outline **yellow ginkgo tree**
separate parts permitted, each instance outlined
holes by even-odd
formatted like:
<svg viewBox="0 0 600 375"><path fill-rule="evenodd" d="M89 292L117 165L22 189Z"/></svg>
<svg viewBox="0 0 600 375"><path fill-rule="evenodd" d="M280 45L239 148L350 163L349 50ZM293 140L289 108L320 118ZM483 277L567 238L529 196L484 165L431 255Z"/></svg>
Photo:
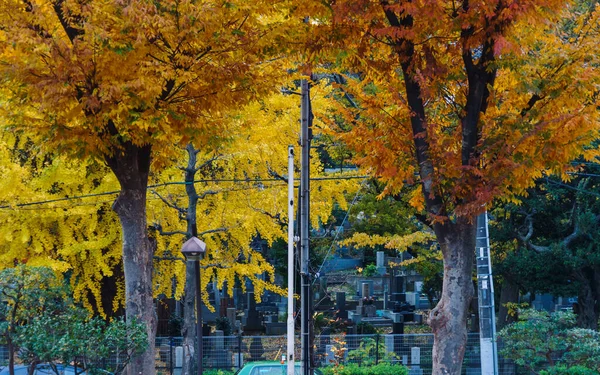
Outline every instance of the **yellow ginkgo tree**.
<svg viewBox="0 0 600 375"><path fill-rule="evenodd" d="M0 119L3 128L30 133L41 147L56 150L79 159L93 157L106 163L119 182L120 192L112 207L118 215L121 227L126 306L127 315L147 324L149 341L153 341L156 322L153 312L152 285L154 247L148 239L146 220L146 190L151 167L163 166L177 143L185 146L192 138L200 147L218 141L220 136L227 133L227 122L222 121L223 114L278 88L277 81L283 71L281 59L296 28L294 24L303 22L303 16L295 14L292 0L269 2L168 0L157 2L142 0L126 1L8 0L0 3L0 69L2 100ZM132 361L129 370L132 374L154 375L153 351L150 347L145 353Z"/></svg>

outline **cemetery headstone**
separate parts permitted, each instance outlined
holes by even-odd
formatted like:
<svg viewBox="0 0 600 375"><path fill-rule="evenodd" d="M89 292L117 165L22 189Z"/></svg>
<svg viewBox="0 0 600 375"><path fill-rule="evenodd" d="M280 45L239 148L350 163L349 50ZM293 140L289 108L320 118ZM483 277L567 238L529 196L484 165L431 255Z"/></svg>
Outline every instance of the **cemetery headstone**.
<svg viewBox="0 0 600 375"><path fill-rule="evenodd" d="M262 331L264 328L261 321L259 314L256 308L256 304L254 296L254 292L248 292L247 304L248 308L246 311L246 322L244 328L245 331Z"/></svg>
<svg viewBox="0 0 600 375"><path fill-rule="evenodd" d="M341 319L347 319L348 317L348 313L346 309L346 297L345 292L336 292L336 303L335 307L337 312L337 317Z"/></svg>

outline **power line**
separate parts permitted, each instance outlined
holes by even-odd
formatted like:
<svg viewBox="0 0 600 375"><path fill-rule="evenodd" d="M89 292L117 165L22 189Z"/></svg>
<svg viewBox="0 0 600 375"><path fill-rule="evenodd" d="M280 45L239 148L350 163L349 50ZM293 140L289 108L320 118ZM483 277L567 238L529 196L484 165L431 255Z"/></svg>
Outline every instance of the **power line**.
<svg viewBox="0 0 600 375"><path fill-rule="evenodd" d="M168 182L150 185L146 188L149 189L173 185L186 185L200 183L221 183L225 182L240 183L252 183L273 182L286 183L279 178L266 178L264 179L206 179L196 180L192 182L180 181ZM6 205L0 206L0 209L7 209L15 207L23 207L75 200L110 195L115 195L120 193L120 190L116 190L107 192L79 195L81 196L66 197L33 202L14 204L16 205ZM311 180L318 181L341 180L364 179L369 176L335 176L333 177L319 177L311 178Z"/></svg>
<svg viewBox="0 0 600 375"><path fill-rule="evenodd" d="M330 253L337 241L337 239L342 229L344 224L347 219L352 208L357 202L359 198L362 186L366 180L366 176L361 186L357 191L354 198L351 203L340 225L336 231L335 235L332 241L332 243L327 252L322 263L318 269L317 274L321 274L320 273ZM316 280L312 282L314 283Z"/></svg>

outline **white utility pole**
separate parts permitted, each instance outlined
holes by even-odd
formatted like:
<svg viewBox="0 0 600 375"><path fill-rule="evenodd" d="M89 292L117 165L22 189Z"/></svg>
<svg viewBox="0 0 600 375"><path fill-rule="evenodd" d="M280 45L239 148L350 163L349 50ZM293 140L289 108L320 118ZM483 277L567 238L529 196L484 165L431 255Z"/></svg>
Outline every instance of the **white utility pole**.
<svg viewBox="0 0 600 375"><path fill-rule="evenodd" d="M288 150L288 289L287 328L287 375L294 375L294 342L295 334L294 303L294 247L295 243L294 238L294 147L289 145Z"/></svg>
<svg viewBox="0 0 600 375"><path fill-rule="evenodd" d="M478 288L479 321L480 329L480 350L482 375L498 375L498 360L497 355L496 332L493 282L489 240L487 211L477 216L476 249L476 256Z"/></svg>

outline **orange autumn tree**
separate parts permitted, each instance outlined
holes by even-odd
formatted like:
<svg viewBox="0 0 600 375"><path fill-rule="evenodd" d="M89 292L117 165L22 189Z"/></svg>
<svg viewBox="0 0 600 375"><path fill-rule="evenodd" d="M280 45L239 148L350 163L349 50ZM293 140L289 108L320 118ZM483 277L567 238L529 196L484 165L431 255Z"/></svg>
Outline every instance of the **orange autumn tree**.
<svg viewBox="0 0 600 375"><path fill-rule="evenodd" d="M443 254L444 268L443 295L428 318L435 336L433 355L433 374L460 374L465 348L468 307L473 295L472 273L475 244L475 217L497 198L513 200L543 174L558 174L567 179L568 162L579 155L591 159L598 155L597 150L582 150L598 137L598 10L565 1L465 0L447 1L339 0L326 5L311 24L315 30L311 57L321 65L326 58L340 71L348 73L340 86L342 99L346 104L332 121L332 126L358 153L357 161L386 183L385 194L396 195L406 183L421 190L421 199L414 204L424 206Z"/></svg>
<svg viewBox="0 0 600 375"><path fill-rule="evenodd" d="M219 142L221 134L227 134L227 123L221 115L276 89L281 65L280 56L295 22L302 22L285 0L276 2L165 0L160 2L144 0L8 0L0 2L0 70L2 97L0 108L3 127L35 137L42 148L57 150L74 158L96 158L106 163L119 181L121 191L113 206L121 222L123 261L125 280L126 312L129 319L137 318L147 324L149 341L153 342L156 326L152 296L153 246L148 238L146 218L146 192L150 169L165 164L175 145L185 145L193 138L197 145ZM155 374L153 347L129 364L130 374Z"/></svg>

